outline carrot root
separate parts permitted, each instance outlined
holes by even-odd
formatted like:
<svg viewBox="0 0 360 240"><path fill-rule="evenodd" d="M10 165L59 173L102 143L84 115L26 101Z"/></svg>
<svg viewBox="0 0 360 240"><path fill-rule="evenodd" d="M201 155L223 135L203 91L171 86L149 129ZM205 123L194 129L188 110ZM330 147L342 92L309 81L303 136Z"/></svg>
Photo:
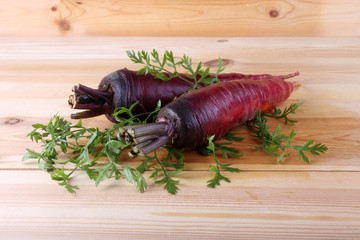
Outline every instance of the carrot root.
<svg viewBox="0 0 360 240"><path fill-rule="evenodd" d="M269 79L280 80L285 80L291 78L292 78L299 75L299 72L295 72L293 73L282 75L271 75L267 74L253 75L249 75L254 77L252 78L255 80L265 80Z"/></svg>
<svg viewBox="0 0 360 240"><path fill-rule="evenodd" d="M116 108L121 107L130 107L133 103L138 102L138 105L133 109L134 113L150 112L154 110L160 99L163 106L171 102L176 97L181 95L190 89L194 80L189 78L185 75L180 73L178 77L172 78L170 82L165 82L152 76L151 74L138 74L138 72L129 70L125 68L113 72L104 77L100 83L97 90L80 84L73 87L73 94L69 99L69 104L72 109L86 109L91 111L81 114L73 114L72 117L79 118L79 116L86 117L98 116L102 111L109 120L116 123L117 122L113 115L112 115ZM299 72L283 75L257 74L222 73L217 76L220 82L224 82L238 80L285 80L299 75ZM207 85L200 82L201 88ZM94 109L98 110L92 111Z"/></svg>

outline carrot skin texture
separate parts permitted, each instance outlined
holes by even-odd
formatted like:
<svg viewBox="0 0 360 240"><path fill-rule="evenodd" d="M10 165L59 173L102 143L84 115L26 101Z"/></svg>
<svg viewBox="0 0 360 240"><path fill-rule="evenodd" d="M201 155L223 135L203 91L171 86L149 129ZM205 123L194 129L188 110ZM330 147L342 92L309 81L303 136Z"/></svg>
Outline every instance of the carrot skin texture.
<svg viewBox="0 0 360 240"><path fill-rule="evenodd" d="M137 101L138 105L133 110L135 114L153 111L156 107L159 100L165 105L174 99L174 97L179 96L191 88L191 84L179 78L172 79L168 82L156 78L149 74L145 75L137 75L136 71L127 70L126 68L111 73L103 78L99 85L99 89L105 91L113 91L113 101L109 105L110 112L105 114L110 121L116 122L116 121L112 114L117 107L124 107L128 108Z"/></svg>
<svg viewBox="0 0 360 240"><path fill-rule="evenodd" d="M195 149L201 146L206 146L207 142L207 137L215 135L215 139L220 138L231 129L244 123L253 118L259 109L263 113L271 110L289 97L294 88L294 84L280 79L263 79L261 80L240 80L217 83L189 93L180 97L163 108L158 115L157 121L169 121L173 123L175 130L175 134L172 140L172 145L179 148L191 149Z"/></svg>
<svg viewBox="0 0 360 240"><path fill-rule="evenodd" d="M113 93L113 97L112 102L108 103L109 112L104 115L111 121L116 122L116 121L112 114L117 107L125 107L129 108L133 103L138 102L138 105L134 108L134 113L150 112L155 109L160 99L163 106L172 101L176 97L180 96L192 87L192 84L178 77L172 79L168 81L164 81L156 78L149 74L145 75L138 75L136 71L132 71L125 68L111 73L104 77L100 83L98 88L103 91L109 91ZM218 77L221 82L225 82L240 79L258 80L265 79L286 79L298 75L298 72L287 75L273 76L268 74L254 75L248 75L237 73L227 73L219 74ZM183 74L178 74L192 83L194 80L187 77ZM200 84L203 88L206 84Z"/></svg>

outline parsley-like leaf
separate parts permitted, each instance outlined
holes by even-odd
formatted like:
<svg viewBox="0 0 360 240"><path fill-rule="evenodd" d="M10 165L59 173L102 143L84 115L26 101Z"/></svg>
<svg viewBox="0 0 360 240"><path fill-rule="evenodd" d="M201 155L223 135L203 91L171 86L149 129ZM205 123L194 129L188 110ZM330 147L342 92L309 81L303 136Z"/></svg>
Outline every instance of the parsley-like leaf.
<svg viewBox="0 0 360 240"><path fill-rule="evenodd" d="M264 116L269 117L280 119L283 118L285 121L285 125L289 123L293 124L299 121L291 119L289 119L288 115L291 114L296 114L296 109L305 103L302 101L303 102L293 103L295 104L290 104L290 106L285 108L283 111L277 108L275 108L273 112L270 114L264 114Z"/></svg>
<svg viewBox="0 0 360 240"><path fill-rule="evenodd" d="M166 157L162 162L157 156L156 151L154 151L154 155L151 159L156 161L159 166L160 167L153 166L154 170L155 170L153 174L152 173L151 178L155 178L159 177L159 173L162 173L163 177L159 180L156 180L155 183L160 184L164 184L165 182L164 189L166 190L171 194L176 194L178 190L177 184L180 182L177 180L173 180L172 177L178 175L184 169L186 165L183 161L184 157L179 153L183 151L182 150L171 147L164 147L168 152L168 153ZM171 162L171 161L173 157L175 158L176 162ZM171 172L170 169L174 169Z"/></svg>
<svg viewBox="0 0 360 240"><path fill-rule="evenodd" d="M261 146L256 146L257 149L262 149L268 153L272 155L277 155L277 161L283 163L285 157L289 155L289 153L285 153L287 149L295 149L299 154L299 158L303 160L304 162L309 163L309 160L305 153L306 152L315 155L326 152L328 148L324 144L320 143L314 144L315 140L310 140L306 141L303 145L292 145L292 141L296 134L295 133L294 129L292 129L291 133L287 136L281 133L281 124L278 125L276 129L272 133L269 131L270 127L267 123L267 118L268 114L262 114L258 110L254 119L247 122L247 125L252 132L253 135L263 142ZM285 115L278 113L274 114L280 118L284 117L286 121L293 123L295 121L287 119L286 115L290 113L294 113L294 110L303 103L293 104L288 108L284 111ZM283 117L280 116L284 115Z"/></svg>
<svg viewBox="0 0 360 240"><path fill-rule="evenodd" d="M223 180L230 183L230 179L226 177L221 174L221 168L230 172L235 172L237 173L241 171L240 169L231 167L230 168L231 164L222 164L217 160L216 155L217 148L216 147L214 141L214 136L210 136L209 138L208 136L208 144L207 148L210 152L215 162L215 166L213 165L210 166L210 171L214 172L215 174L213 178L208 181L208 185L206 186L213 188L219 185L220 185L220 181ZM221 150L224 155L224 150L220 148L217 150ZM234 156L242 156L240 155L236 153L237 154L231 155Z"/></svg>
<svg viewBox="0 0 360 240"><path fill-rule="evenodd" d="M202 62L198 63L194 69L192 59L188 56L184 54L180 60L176 61L172 51L165 51L162 57L160 55L155 49L150 53L144 51L140 51L136 52L133 50L128 50L127 54L131 61L144 65L144 67L139 70L137 74L150 74L164 81L168 81L173 78L177 77L193 85L188 92L198 88L203 84L212 84L219 81L218 76L224 69L222 60L219 57L218 64L218 68L216 73L210 73L210 67L204 68ZM183 74L179 74L179 68L188 73Z"/></svg>

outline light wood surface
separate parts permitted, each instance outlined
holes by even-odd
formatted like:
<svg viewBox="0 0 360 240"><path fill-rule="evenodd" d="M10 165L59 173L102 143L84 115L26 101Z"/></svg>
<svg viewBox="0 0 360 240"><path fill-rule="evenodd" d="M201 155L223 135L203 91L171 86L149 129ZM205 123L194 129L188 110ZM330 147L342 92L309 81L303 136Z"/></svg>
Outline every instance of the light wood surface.
<svg viewBox="0 0 360 240"><path fill-rule="evenodd" d="M356 38L106 38L0 38L0 239L205 239L332 239L357 239L360 235L360 120L360 41ZM301 73L297 80L302 84L281 107L304 99L305 103L297 112L296 117L300 122L294 126L297 143L303 143L306 139L313 138L329 147L328 152L320 157L311 157L311 164L302 163L294 153L282 164L277 164L275 158L255 149L256 142L244 127L233 130L247 139L236 145L245 154L240 159L220 160L245 170L238 174L225 173L232 181L214 189L206 188L206 181L212 177L208 167L213 161L194 152L186 152L187 168L178 176L180 191L176 196L170 195L150 180L148 191L142 194L136 192L135 187L124 181L108 180L96 188L84 173L79 172L72 182L81 188L76 194L71 194L51 180L48 174L38 169L36 161L20 162L26 148L40 150L38 146L25 137L34 123L47 123L50 117L57 113L67 118L72 111L67 105L67 98L74 84L81 83L96 87L100 79L108 73L126 66L130 69L139 68L128 60L125 51L129 49L140 50L154 48L160 50L171 49L177 57L186 52L196 62L201 61L211 66L219 56L227 61L226 72L282 74L297 71ZM103 129L112 125L103 117L84 121L86 126L97 126ZM135 167L140 161L123 158L124 163ZM278 121L271 121L272 125L277 125ZM290 131L290 127L284 127L284 131Z"/></svg>
<svg viewBox="0 0 360 240"><path fill-rule="evenodd" d="M232 37L245 36L360 36L360 2L356 0L269 0L243 0L239 1L229 0L182 0L178 1L152 0L142 1L100 0L15 0L2 2L0 14L1 27L0 36L199 36L203 37L208 36Z"/></svg>

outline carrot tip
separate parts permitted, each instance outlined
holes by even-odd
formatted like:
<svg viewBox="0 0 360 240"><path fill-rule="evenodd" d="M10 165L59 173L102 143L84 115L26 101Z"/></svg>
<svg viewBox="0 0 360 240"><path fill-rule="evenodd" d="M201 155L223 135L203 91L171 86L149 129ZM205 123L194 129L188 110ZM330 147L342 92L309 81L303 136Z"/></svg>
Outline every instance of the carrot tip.
<svg viewBox="0 0 360 240"><path fill-rule="evenodd" d="M300 87L302 85L298 82L292 82L294 88Z"/></svg>
<svg viewBox="0 0 360 240"><path fill-rule="evenodd" d="M281 76L285 79L292 78L299 75L300 74L298 71L293 73L286 75Z"/></svg>

